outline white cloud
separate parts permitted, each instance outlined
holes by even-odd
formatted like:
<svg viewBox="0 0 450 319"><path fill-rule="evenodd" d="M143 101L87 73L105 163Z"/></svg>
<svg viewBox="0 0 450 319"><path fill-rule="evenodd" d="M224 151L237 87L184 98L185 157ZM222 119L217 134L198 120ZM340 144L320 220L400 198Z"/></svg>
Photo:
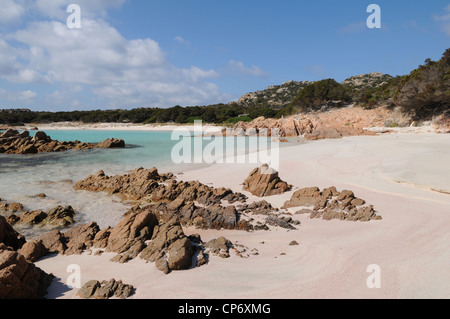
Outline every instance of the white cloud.
<svg viewBox="0 0 450 319"><path fill-rule="evenodd" d="M235 75L240 76L251 76L262 77L266 77L269 75L257 66L246 67L243 62L240 61L230 60L227 66L227 71Z"/></svg>
<svg viewBox="0 0 450 319"><path fill-rule="evenodd" d="M0 23L10 23L15 21L21 18L25 12L25 10L22 4L18 3L13 0L2 0L0 6Z"/></svg>
<svg viewBox="0 0 450 319"><path fill-rule="evenodd" d="M0 39L0 59L4 47L5 56L4 63L0 61L0 70L5 69L0 76L12 82L60 84L67 87L63 90L56 90L47 96L47 101L60 104L64 103L68 105L71 100L79 97L79 92L74 92L67 88L73 86L84 87L94 94L95 103L111 106L172 106L176 104L186 105L216 103L227 97L221 94L218 86L207 81L220 76L215 70L205 70L195 66L188 68L179 68L170 64L165 53L156 41L149 38L143 39L127 40L113 27L104 21L84 18L81 29L68 29L64 22L52 21L31 22L26 28L10 34L7 38L21 43L26 47L19 50L11 47L4 41ZM248 69L252 72L260 73L258 69ZM21 64L14 56L20 55ZM66 95L67 101L63 100Z"/></svg>
<svg viewBox="0 0 450 319"><path fill-rule="evenodd" d="M184 38L180 36L177 36L173 39L177 42L181 44L185 44L187 45L190 43L184 39Z"/></svg>
<svg viewBox="0 0 450 319"><path fill-rule="evenodd" d="M30 102L38 96L36 92L29 90L17 92L14 92L10 91L0 88L0 99L3 99L11 101L22 102Z"/></svg>
<svg viewBox="0 0 450 319"><path fill-rule="evenodd" d="M339 32L342 33L357 33L365 31L368 29L367 24L366 22L361 21L359 22L350 23L338 29Z"/></svg>
<svg viewBox="0 0 450 319"><path fill-rule="evenodd" d="M444 32L449 36L450 36L450 4L444 8L442 14L434 16L434 20L438 23Z"/></svg>

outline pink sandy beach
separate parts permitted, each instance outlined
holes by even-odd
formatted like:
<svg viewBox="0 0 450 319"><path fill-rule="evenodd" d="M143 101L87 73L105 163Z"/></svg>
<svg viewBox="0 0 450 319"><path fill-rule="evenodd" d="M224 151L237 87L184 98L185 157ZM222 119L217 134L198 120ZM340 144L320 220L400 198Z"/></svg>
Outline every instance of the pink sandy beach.
<svg viewBox="0 0 450 319"><path fill-rule="evenodd" d="M212 256L208 265L165 275L154 266L137 258L125 265L109 262L114 255L91 256L86 253L80 256L58 256L40 260L36 265L57 278L49 289L48 298L76 298L77 289L68 289L65 285L68 276L67 267L72 264L80 265L82 285L91 280L120 279L136 288L133 298L148 299L256 298L261 299L336 298L450 298L450 165L450 136L424 132L399 133L389 135L352 137L336 140L325 140L281 148L280 177L297 188L316 186L322 188L334 186L339 190L349 189L375 207L382 220L365 223L357 222L313 220L304 215L293 215L302 222L297 231L289 231L279 228L254 232L201 230L186 228L185 234L199 233L204 241L222 236L252 249L257 248L259 255L243 259L234 254L228 260ZM185 180L197 180L219 187L224 186L242 192L241 184L255 165L249 164L217 164L200 170L186 172L180 177ZM381 288L370 289L367 285L368 265L379 265L381 272ZM291 196L294 191L265 199L276 207L281 207ZM298 241L299 246L288 246L292 240ZM258 199L247 193L252 201Z"/></svg>

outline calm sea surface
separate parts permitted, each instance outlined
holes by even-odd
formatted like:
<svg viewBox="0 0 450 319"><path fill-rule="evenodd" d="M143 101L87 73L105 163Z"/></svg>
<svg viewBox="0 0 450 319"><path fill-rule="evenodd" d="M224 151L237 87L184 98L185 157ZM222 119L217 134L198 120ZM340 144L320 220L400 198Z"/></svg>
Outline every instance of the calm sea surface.
<svg viewBox="0 0 450 319"><path fill-rule="evenodd" d="M60 205L64 206L71 205L75 210L77 223L96 221L101 228L110 226L114 227L129 207L114 197L103 194L74 190L73 184L102 169L107 175L122 174L140 167L148 168L157 167L161 173L170 172L176 174L187 170L201 168L208 164L176 164L172 159L172 150L181 140L172 140L172 132L162 131L112 131L82 130L58 131L45 131L52 139L62 141L100 142L112 137L126 140L126 149L96 149L84 151L72 150L60 153L48 153L33 155L6 155L0 154L0 198L9 202L21 202L27 210L50 209ZM21 232L30 237L40 234L46 230L34 229L22 229ZM33 198L33 195L46 193L47 199ZM185 141L196 139L188 136Z"/></svg>

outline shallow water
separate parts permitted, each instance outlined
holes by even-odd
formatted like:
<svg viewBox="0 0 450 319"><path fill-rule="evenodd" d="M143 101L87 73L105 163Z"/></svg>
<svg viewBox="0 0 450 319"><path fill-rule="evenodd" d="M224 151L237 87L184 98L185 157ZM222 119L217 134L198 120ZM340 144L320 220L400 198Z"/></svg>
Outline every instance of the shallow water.
<svg viewBox="0 0 450 319"><path fill-rule="evenodd" d="M76 220L78 224L93 221L97 222L102 229L109 226L114 227L121 219L123 214L129 209L129 205L124 204L116 197L101 193L94 193L74 190L74 183L102 170L108 175L122 174L140 167L148 168L157 167L160 173L171 172L175 174L189 170L202 168L209 165L203 162L196 164L189 163L177 164L172 160L172 150L179 140L172 140L172 132L138 131L106 131L74 130L72 131L45 131L52 139L63 141L100 142L113 137L125 140L127 145L126 149L96 149L83 151L71 150L60 153L46 153L34 155L8 155L0 154L0 198L10 202L19 202L23 204L26 210L48 210L59 205L65 206L71 205L77 213ZM47 230L36 228L31 229L18 229L28 238L39 235ZM245 148L241 151L247 151L247 144L236 143L233 149ZM47 198L33 198L32 196L45 192ZM205 141L202 146L204 150L209 142ZM231 138L224 138L224 145Z"/></svg>

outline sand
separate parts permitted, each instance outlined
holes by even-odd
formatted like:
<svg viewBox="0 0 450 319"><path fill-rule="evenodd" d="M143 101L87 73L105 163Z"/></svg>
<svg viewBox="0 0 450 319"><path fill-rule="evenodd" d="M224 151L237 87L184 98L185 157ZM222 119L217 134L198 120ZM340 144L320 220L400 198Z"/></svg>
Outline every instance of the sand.
<svg viewBox="0 0 450 319"><path fill-rule="evenodd" d="M108 131L112 130L117 131L172 131L176 129L188 129L192 131L194 130L194 125L162 124L148 124L104 123L89 124L78 122L57 122L59 123L41 124L28 124L25 129L31 130L29 129L37 128L42 131L55 130L99 130ZM220 126L206 124L202 125L202 129L209 132L219 132L224 128L221 126Z"/></svg>
<svg viewBox="0 0 450 319"><path fill-rule="evenodd" d="M36 263L38 267L58 277L50 288L48 298L76 298L77 289L69 289L66 284L68 277L67 266L74 263L80 266L82 284L93 279L99 280L120 279L137 288L135 298L144 299L245 298L279 299L322 298L450 298L450 172L450 135L440 135L425 131L404 133L400 131L393 134L344 138L339 140L325 140L281 148L280 177L297 188L316 186L321 188L335 186L340 190L349 189L375 207L384 220L365 223L359 222L312 220L306 215L294 215L302 224L296 232L273 228L269 231L250 232L232 231L207 231L185 228L186 234L199 233L204 241L222 236L258 251L259 255L243 259L234 254L228 259L212 257L208 265L165 275L152 264L136 259L124 265L108 262L115 255L91 256L60 256L47 258ZM242 183L255 166L251 164L217 164L200 170L185 172L182 178L186 180L198 180L218 187L225 186L242 192ZM367 270L370 265L378 265L380 270L380 288L369 288L366 281L373 274ZM267 198L273 205L279 207L290 198L293 192ZM292 240L298 241L299 246L288 246ZM252 201L258 198L249 196Z"/></svg>

